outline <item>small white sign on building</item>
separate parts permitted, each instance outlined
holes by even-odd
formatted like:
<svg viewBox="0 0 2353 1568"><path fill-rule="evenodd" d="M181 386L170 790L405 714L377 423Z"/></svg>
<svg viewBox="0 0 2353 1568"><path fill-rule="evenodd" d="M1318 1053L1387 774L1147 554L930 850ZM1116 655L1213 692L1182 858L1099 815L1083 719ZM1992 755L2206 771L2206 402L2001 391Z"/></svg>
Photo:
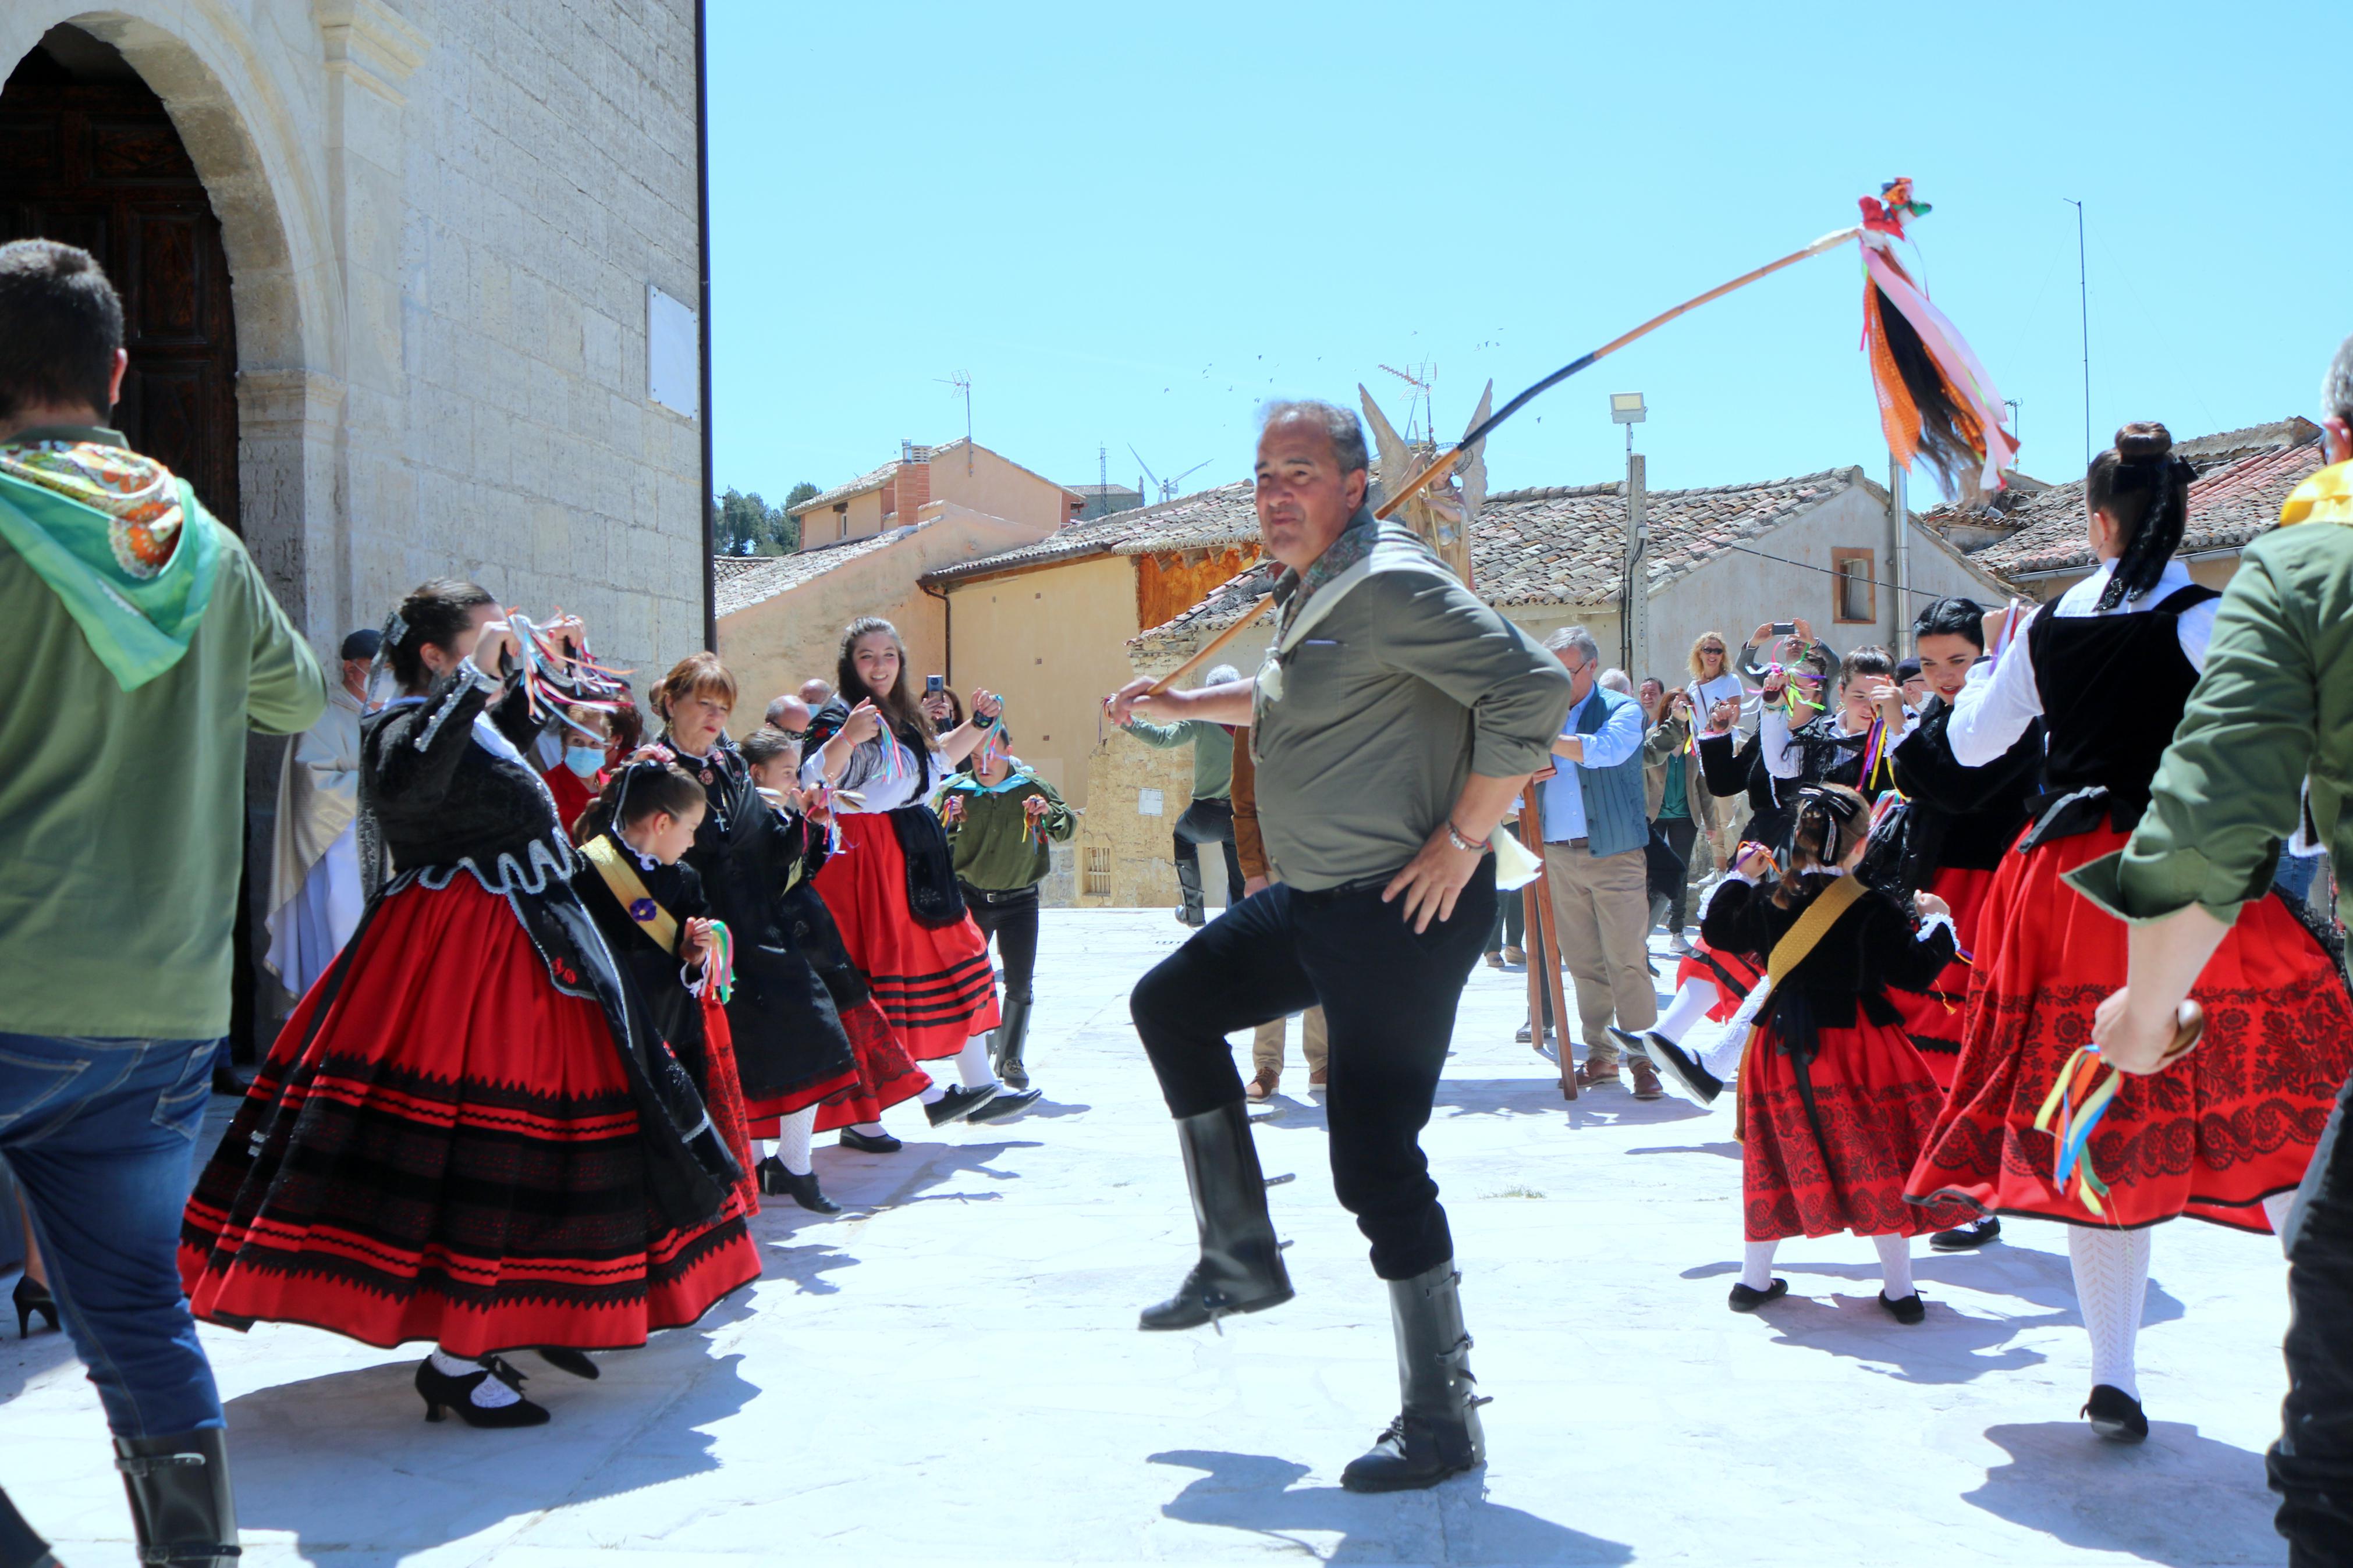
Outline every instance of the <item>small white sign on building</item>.
<svg viewBox="0 0 2353 1568"><path fill-rule="evenodd" d="M695 310L649 283L647 289L648 397L690 418L698 414L700 384L699 322Z"/></svg>
<svg viewBox="0 0 2353 1568"><path fill-rule="evenodd" d="M1164 793L1161 789L1145 788L1139 791L1139 815L1149 816L1160 816L1164 815Z"/></svg>

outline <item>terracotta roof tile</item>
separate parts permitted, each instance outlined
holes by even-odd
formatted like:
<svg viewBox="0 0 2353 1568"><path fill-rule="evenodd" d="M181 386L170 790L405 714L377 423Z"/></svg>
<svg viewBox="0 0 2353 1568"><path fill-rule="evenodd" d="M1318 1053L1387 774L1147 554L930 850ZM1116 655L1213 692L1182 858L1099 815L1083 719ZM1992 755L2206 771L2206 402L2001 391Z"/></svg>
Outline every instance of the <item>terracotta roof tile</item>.
<svg viewBox="0 0 2353 1568"><path fill-rule="evenodd" d="M722 617L775 596L914 533L927 523L908 525L849 541L778 556L715 557L715 614Z"/></svg>
<svg viewBox="0 0 2353 1568"><path fill-rule="evenodd" d="M1240 481L1160 503L1068 524L1038 542L934 571L921 580L927 584L944 584L1093 556L1206 548L1259 539L1252 483Z"/></svg>

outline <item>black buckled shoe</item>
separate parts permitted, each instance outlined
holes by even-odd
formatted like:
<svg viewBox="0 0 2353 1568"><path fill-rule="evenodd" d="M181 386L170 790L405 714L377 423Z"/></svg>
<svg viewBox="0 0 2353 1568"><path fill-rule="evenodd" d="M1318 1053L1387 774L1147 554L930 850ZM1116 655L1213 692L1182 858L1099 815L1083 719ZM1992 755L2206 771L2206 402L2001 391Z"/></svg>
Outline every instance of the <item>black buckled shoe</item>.
<svg viewBox="0 0 2353 1568"><path fill-rule="evenodd" d="M814 1172L805 1175L796 1174L783 1165L780 1159L773 1155L762 1159L755 1168L760 1190L764 1195L789 1196L799 1206L813 1213L830 1215L841 1213L841 1205L826 1196Z"/></svg>
<svg viewBox="0 0 2353 1568"><path fill-rule="evenodd" d="M1341 1485L1355 1492L1377 1492L1424 1489L1484 1463L1483 1434L1476 1407L1486 1401L1477 1395L1467 1359L1473 1343L1463 1324L1457 1273L1451 1260L1411 1279L1388 1282L1403 1408L1370 1449L1345 1467Z"/></svg>
<svg viewBox="0 0 2353 1568"><path fill-rule="evenodd" d="M438 1423L453 1409L470 1426L488 1428L515 1428L547 1424L551 1413L519 1394L525 1377L497 1355L481 1358L481 1371L468 1374L451 1375L435 1367L430 1357L420 1363L415 1378L416 1389L427 1405L427 1421ZM491 1406L474 1404L471 1396L482 1381L494 1375L520 1395L513 1403Z"/></svg>
<svg viewBox="0 0 2353 1568"><path fill-rule="evenodd" d="M1200 1256L1174 1297L1143 1310L1138 1326L1146 1331L1193 1329L1227 1316L1264 1310L1290 1300L1293 1295L1267 1205L1266 1184L1250 1133L1245 1102L1238 1100L1205 1113L1176 1120L1198 1230Z"/></svg>
<svg viewBox="0 0 2353 1568"><path fill-rule="evenodd" d="M2079 1413L2088 1418L2095 1434L2104 1440L2124 1444L2139 1444L2147 1438L2150 1427L2140 1402L2110 1384L2094 1385L2087 1401Z"/></svg>
<svg viewBox="0 0 2353 1568"><path fill-rule="evenodd" d="M948 1089L940 1100L923 1107L930 1123L935 1130L966 1118L999 1093L999 1086L993 1084L976 1089L955 1087Z"/></svg>
<svg viewBox="0 0 2353 1568"><path fill-rule="evenodd" d="M227 1467L225 1429L206 1428L171 1436L115 1438L116 1466L124 1477L141 1563L164 1568L233 1568L241 1552Z"/></svg>
<svg viewBox="0 0 2353 1568"><path fill-rule="evenodd" d="M1730 1289L1728 1303L1731 1310L1742 1313L1753 1313L1764 1305L1778 1300L1787 1295L1788 1288L1786 1279L1777 1277L1771 1279L1767 1287L1762 1289L1754 1289L1736 1280Z"/></svg>

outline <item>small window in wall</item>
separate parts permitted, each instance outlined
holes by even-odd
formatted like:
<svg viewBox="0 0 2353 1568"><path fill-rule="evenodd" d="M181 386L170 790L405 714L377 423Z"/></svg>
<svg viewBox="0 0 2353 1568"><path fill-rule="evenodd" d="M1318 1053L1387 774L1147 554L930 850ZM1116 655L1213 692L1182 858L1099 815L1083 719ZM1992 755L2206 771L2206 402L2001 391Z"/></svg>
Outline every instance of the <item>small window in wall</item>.
<svg viewBox="0 0 2353 1568"><path fill-rule="evenodd" d="M1112 851L1109 846L1089 846L1085 851L1082 893L1083 897L1108 899L1112 893Z"/></svg>
<svg viewBox="0 0 2353 1568"><path fill-rule="evenodd" d="M1875 624L1878 619L1875 604L1875 574L1873 550L1834 547L1831 552L1835 601L1835 621L1843 624Z"/></svg>
<svg viewBox="0 0 2353 1568"><path fill-rule="evenodd" d="M847 503L838 503L835 508L837 521L837 539L847 539L848 533Z"/></svg>

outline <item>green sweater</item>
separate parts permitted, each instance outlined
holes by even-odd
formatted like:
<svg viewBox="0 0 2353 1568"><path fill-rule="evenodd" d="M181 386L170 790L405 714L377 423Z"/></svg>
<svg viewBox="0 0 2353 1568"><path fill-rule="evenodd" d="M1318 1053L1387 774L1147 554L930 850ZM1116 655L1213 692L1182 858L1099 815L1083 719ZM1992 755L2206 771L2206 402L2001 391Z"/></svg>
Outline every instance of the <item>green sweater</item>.
<svg viewBox="0 0 2353 1568"><path fill-rule="evenodd" d="M287 735L307 730L324 711L328 687L311 651L289 622L239 542L225 527L200 512L187 526L215 530L219 557L212 592L182 657L128 693L96 655L57 593L6 542L0 542L0 1031L108 1037L202 1038L227 1032L232 988L231 942L242 855L248 731Z"/></svg>
<svg viewBox="0 0 2353 1568"><path fill-rule="evenodd" d="M1233 733L1225 726L1198 720L1185 720L1166 726L1134 718L1124 728L1141 742L1158 749L1174 749L1190 743L1194 748L1193 799L1229 799L1231 792Z"/></svg>
<svg viewBox="0 0 2353 1568"><path fill-rule="evenodd" d="M982 784L975 774L957 774L944 790L940 804L958 879L971 887L991 892L1009 892L1038 884L1050 872L1050 850L1029 830L1024 802L1042 796L1050 805L1041 820L1046 839L1066 843L1075 832L1077 816L1049 783L1018 768L994 787Z"/></svg>
<svg viewBox="0 0 2353 1568"><path fill-rule="evenodd" d="M2353 825L2345 805L2353 786L2353 523L2313 521L2264 534L2248 546L2219 606L2203 672L2153 784L2153 804L2123 850L2081 868L2068 879L2095 902L2127 920L2155 920L2196 902L2226 922L2270 887L2281 843L2297 828L2299 793L2310 776L2310 813L2337 866L2353 866Z"/></svg>

